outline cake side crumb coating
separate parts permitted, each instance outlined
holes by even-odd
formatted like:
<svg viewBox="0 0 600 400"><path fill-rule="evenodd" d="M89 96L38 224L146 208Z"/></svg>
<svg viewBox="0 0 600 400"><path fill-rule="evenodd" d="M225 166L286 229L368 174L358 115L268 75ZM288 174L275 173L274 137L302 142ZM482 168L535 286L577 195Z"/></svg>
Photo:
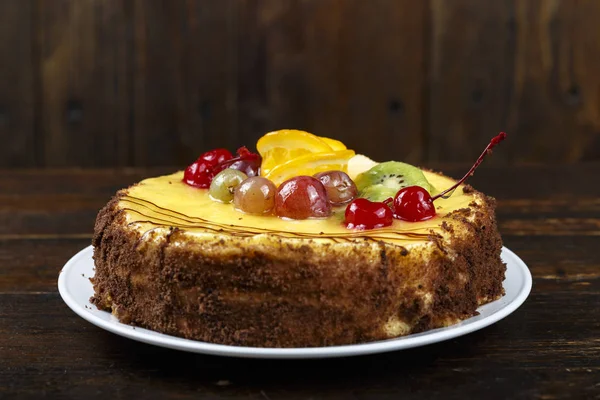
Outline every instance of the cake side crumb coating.
<svg viewBox="0 0 600 400"><path fill-rule="evenodd" d="M97 218L93 241L96 272L93 282L95 293L91 300L98 308L110 311L123 322L186 338L221 344L264 347L305 347L350 344L384 339L446 326L475 315L477 307L502 296L505 267L500 258L501 242L494 215L495 201L482 195L483 201L453 212L443 221L441 233L433 232L423 245L408 248L384 242L356 241L348 243L325 243L306 240L264 237L262 241L217 234L210 240L197 241L184 230L176 228L157 229L144 235L128 226L124 210L119 207L119 200L127 191L122 191L101 210ZM467 186L464 190L475 191Z"/></svg>

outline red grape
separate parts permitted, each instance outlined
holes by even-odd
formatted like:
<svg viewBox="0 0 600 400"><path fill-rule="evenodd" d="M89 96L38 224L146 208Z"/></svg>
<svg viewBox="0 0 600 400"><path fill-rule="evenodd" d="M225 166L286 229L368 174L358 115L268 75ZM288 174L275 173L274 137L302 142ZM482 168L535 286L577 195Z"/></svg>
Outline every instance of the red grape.
<svg viewBox="0 0 600 400"><path fill-rule="evenodd" d="M273 182L263 177L255 176L244 180L235 190L234 195L234 202L235 208L241 211L252 214L268 214L275 208L275 197L277 189Z"/></svg>
<svg viewBox="0 0 600 400"><path fill-rule="evenodd" d="M308 176L299 176L290 179L282 183L278 188L275 203L276 214L281 217L293 219L304 219L313 217L320 218L331 216L331 206L328 200L326 190L322 183L316 178Z"/></svg>
<svg viewBox="0 0 600 400"><path fill-rule="evenodd" d="M358 190L355 184L345 172L341 171L328 171L316 174L314 177L318 179L325 187L329 201L333 205L342 205L351 201L357 196Z"/></svg>
<svg viewBox="0 0 600 400"><path fill-rule="evenodd" d="M262 160L261 156L259 154L250 152L246 147L242 147L237 150L238 156L230 160L231 164L228 163L228 168L238 170L244 173L249 177L258 176Z"/></svg>

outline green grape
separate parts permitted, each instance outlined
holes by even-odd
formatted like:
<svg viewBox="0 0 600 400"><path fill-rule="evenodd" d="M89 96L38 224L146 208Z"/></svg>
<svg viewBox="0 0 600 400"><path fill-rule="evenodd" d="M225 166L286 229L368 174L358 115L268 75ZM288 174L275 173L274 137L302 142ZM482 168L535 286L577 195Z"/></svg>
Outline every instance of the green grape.
<svg viewBox="0 0 600 400"><path fill-rule="evenodd" d="M241 182L247 179L247 175L240 171L228 168L218 173L213 179L210 185L209 194L212 199L218 201L225 203L229 203L233 200L235 189Z"/></svg>

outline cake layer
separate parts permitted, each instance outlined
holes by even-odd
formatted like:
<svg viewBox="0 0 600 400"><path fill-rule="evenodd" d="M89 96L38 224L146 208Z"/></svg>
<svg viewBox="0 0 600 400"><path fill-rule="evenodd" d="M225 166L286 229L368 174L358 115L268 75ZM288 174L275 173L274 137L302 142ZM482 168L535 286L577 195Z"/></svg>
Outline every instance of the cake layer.
<svg viewBox="0 0 600 400"><path fill-rule="evenodd" d="M389 228L359 232L347 230L335 216L326 220L286 221L273 217L251 216L232 210L232 206L214 202L201 190L190 188L180 182L181 174L149 179L120 193L99 213L95 229L94 256L96 266L94 303L100 308L110 310L122 321L166 333L214 343L266 347L296 347L350 344L389 338L452 324L475 314L477 306L501 297L505 267L500 258L501 241L494 218L494 201L469 187L461 187L450 199L436 201L438 216L430 221L411 223L397 221ZM448 187L452 180L437 174L427 173L429 181L437 188Z"/></svg>

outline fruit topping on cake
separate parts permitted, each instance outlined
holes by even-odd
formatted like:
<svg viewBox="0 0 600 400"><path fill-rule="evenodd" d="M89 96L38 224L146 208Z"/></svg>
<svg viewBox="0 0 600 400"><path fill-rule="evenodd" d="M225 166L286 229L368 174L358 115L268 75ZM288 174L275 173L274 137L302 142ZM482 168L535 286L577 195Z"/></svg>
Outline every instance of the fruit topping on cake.
<svg viewBox="0 0 600 400"><path fill-rule="evenodd" d="M360 196L369 200L377 202L381 202L389 198L394 198L396 194L400 189L411 186L419 186L430 192L432 191L432 187L424 175L421 169L405 163L394 161L388 161L374 166L356 177L356 184L360 192Z"/></svg>
<svg viewBox="0 0 600 400"><path fill-rule="evenodd" d="M329 171L316 174L315 176L323 185L326 189L328 200L333 206L340 206L350 202L357 196L358 192L357 186L348 175L348 174L342 171Z"/></svg>
<svg viewBox="0 0 600 400"><path fill-rule="evenodd" d="M204 153L185 170L183 182L198 188L209 188L210 198L218 202L233 203L236 210L249 214L266 215L274 214L281 218L300 220L312 218L327 218L343 207L344 224L349 229L376 229L392 225L394 219L412 222L424 221L435 217L436 211L433 203L437 198L449 198L455 189L471 175L495 145L501 142L507 135L503 132L494 137L465 176L446 190L439 192L430 183L421 169L412 165L396 161L377 163L349 149L340 141L297 130L280 130L263 135L257 143L258 154L251 152L245 147L238 149L236 158L227 149L217 149ZM369 167L360 169L353 180L348 174L349 166L354 159L354 169L358 164Z"/></svg>
<svg viewBox="0 0 600 400"><path fill-rule="evenodd" d="M259 176L255 176L244 180L235 188L234 199L234 205L237 210L245 213L263 215L272 213L275 206L275 198L277 191L276 186L269 179Z"/></svg>
<svg viewBox="0 0 600 400"><path fill-rule="evenodd" d="M246 147L242 147L237 150L237 156L235 157L226 149L216 149L204 153L192 164L186 168L183 180L189 185L200 188L208 188L215 177L218 173L226 169L231 169L240 171L244 173L248 176L257 176L261 165L261 157L257 154L250 152Z"/></svg>
<svg viewBox="0 0 600 400"><path fill-rule="evenodd" d="M361 188L361 196L378 201L385 198L384 204L392 207L394 217L406 221L413 222L424 221L435 217L436 213L433 202L439 198L447 198L451 196L455 189L474 173L475 169L480 165L486 155L490 153L493 147L505 139L507 133L501 132L491 140L470 170L458 181L454 185L432 197L431 193L433 189L420 169L407 164L395 162L387 162L375 166L357 177L357 184ZM352 221L346 220L349 226L387 226L392 224L383 213L377 222L372 216L362 222L360 217L357 222L356 211L351 215ZM377 202L376 205L368 208L380 207ZM368 204L363 202L363 207ZM393 202L389 201L393 196Z"/></svg>

